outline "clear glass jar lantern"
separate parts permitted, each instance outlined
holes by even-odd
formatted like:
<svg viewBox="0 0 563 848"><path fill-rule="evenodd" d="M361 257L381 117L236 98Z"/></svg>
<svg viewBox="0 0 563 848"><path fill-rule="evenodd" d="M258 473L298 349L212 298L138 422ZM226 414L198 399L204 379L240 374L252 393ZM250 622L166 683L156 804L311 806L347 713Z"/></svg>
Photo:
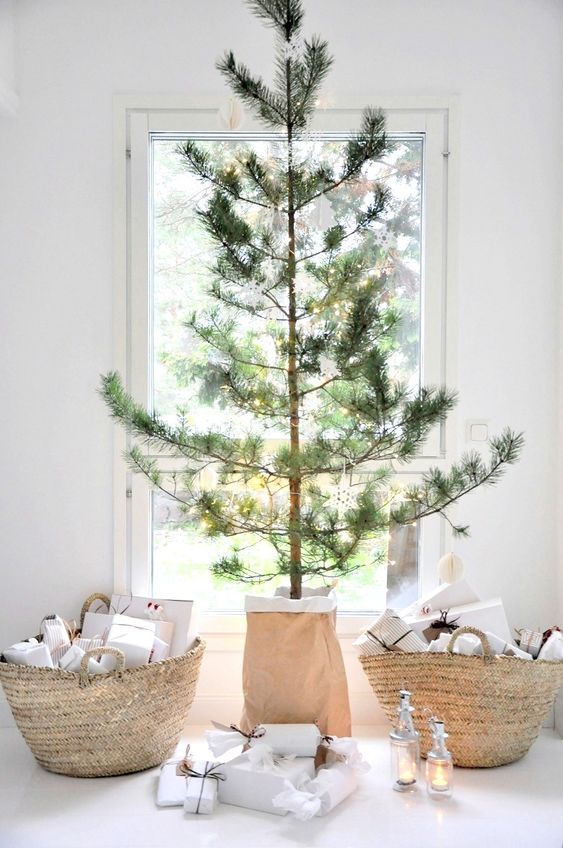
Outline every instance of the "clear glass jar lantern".
<svg viewBox="0 0 563 848"><path fill-rule="evenodd" d="M432 731L433 741L433 748L427 753L426 766L426 781L428 794L437 799L450 798L452 794L453 780L453 762L451 753L446 749L446 740L448 736L444 729L444 723L432 717L429 722Z"/></svg>
<svg viewBox="0 0 563 848"><path fill-rule="evenodd" d="M404 792L416 790L417 782L420 751L419 742L419 733L415 730L412 718L413 708L410 703L410 691L400 690L400 704L397 710L399 718L396 726L390 734L391 762L391 773L393 790Z"/></svg>

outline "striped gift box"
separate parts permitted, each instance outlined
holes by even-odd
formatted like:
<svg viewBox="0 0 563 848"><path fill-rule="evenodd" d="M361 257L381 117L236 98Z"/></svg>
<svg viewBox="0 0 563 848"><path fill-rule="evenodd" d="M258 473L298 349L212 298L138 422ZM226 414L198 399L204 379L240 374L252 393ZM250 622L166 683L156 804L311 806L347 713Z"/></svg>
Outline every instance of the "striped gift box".
<svg viewBox="0 0 563 848"><path fill-rule="evenodd" d="M397 614L394 610L388 609L374 622L370 626L353 644L359 650L360 654L365 656L383 654L389 651L414 652L426 652L428 647L409 627Z"/></svg>

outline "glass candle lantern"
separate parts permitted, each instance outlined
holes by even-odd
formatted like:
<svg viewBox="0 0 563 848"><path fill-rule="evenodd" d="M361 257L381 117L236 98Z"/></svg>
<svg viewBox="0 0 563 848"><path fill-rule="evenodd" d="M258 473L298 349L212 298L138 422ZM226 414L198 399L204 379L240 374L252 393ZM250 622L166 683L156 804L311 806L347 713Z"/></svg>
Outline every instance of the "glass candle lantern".
<svg viewBox="0 0 563 848"><path fill-rule="evenodd" d="M446 747L446 740L448 736L444 729L444 723L432 717L429 721L433 737L433 748L427 753L426 768L426 781L428 794L437 799L450 798L452 794L453 778L453 765L452 756Z"/></svg>
<svg viewBox="0 0 563 848"><path fill-rule="evenodd" d="M412 716L414 709L410 703L410 692L401 689L400 695L401 699L398 709L398 720L397 725L390 734L391 762L391 773L393 790L405 792L416 790L419 761L419 735L414 727Z"/></svg>

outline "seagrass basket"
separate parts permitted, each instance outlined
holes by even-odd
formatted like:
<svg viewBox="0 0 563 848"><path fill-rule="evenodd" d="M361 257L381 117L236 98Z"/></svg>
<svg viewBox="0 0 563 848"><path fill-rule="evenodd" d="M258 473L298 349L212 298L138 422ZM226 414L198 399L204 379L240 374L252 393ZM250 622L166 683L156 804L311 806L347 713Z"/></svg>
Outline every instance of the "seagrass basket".
<svg viewBox="0 0 563 848"><path fill-rule="evenodd" d="M395 723L399 689L408 689L412 694L412 703L415 708L414 723L421 736L421 750L423 754L432 747L426 711L444 721L449 736L448 745L456 765L466 767L493 767L513 762L525 755L537 737L543 722L548 715L563 681L563 661L527 660L505 656L494 656L484 632L470 627L462 627L455 631L445 653L413 653L389 652L379 655L358 657L389 722ZM471 632L479 637L483 646L483 656L467 656L452 653L458 635Z"/></svg>
<svg viewBox="0 0 563 848"><path fill-rule="evenodd" d="M39 764L50 771L77 777L111 776L140 771L159 765L172 754L181 736L195 694L205 643L199 638L192 649L184 654L134 668L124 669L124 657L121 651L110 647L94 649L83 657L80 673L0 662L0 679L17 726ZM102 653L113 654L117 659L116 669L104 675L89 675L87 669L88 658Z"/></svg>

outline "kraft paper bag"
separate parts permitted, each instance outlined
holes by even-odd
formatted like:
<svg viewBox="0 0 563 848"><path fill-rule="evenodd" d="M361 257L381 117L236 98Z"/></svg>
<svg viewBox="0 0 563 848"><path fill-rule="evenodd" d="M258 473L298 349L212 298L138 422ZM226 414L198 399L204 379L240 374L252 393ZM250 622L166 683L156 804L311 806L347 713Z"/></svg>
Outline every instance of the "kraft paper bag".
<svg viewBox="0 0 563 848"><path fill-rule="evenodd" d="M243 667L243 682L244 704L241 726L247 733L258 724L305 724L316 723L323 735L351 736L351 722L347 683L342 654L334 626L335 598L312 597L293 602L283 597L269 598L251 597L246 598L247 628Z"/></svg>

